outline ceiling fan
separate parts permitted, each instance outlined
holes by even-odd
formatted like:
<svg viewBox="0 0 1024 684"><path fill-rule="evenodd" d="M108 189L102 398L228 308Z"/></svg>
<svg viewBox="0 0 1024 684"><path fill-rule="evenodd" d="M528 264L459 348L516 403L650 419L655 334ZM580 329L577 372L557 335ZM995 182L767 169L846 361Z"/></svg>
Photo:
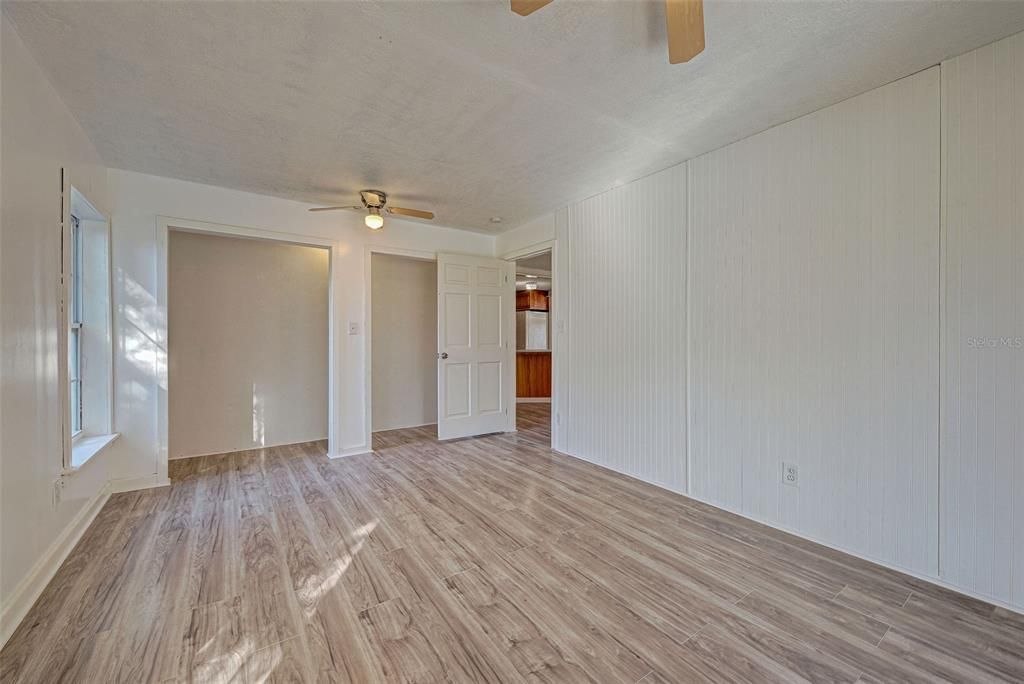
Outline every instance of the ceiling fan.
<svg viewBox="0 0 1024 684"><path fill-rule="evenodd" d="M665 0L666 10L666 22L670 64L685 63L704 50L705 42L703 12L703 0ZM554 0L511 0L511 10L521 16L526 16L551 3Z"/></svg>
<svg viewBox="0 0 1024 684"><path fill-rule="evenodd" d="M430 220L434 218L433 212L392 206L387 206L387 195L383 191L375 190L362 190L359 194L363 205L321 207L309 208L310 212L331 211L345 209L366 210L367 214L364 219L365 225L372 230L378 230L382 228L384 223L382 212L398 215Z"/></svg>

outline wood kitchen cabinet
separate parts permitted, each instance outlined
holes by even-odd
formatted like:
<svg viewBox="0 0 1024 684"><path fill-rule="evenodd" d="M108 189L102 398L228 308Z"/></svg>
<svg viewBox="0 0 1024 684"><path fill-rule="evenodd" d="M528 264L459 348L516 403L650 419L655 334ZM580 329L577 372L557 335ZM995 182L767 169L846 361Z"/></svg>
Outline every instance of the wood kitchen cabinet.
<svg viewBox="0 0 1024 684"><path fill-rule="evenodd" d="M551 396L551 352L540 352L518 351L516 361L517 365L516 376L517 398L547 398Z"/></svg>
<svg viewBox="0 0 1024 684"><path fill-rule="evenodd" d="M539 290L526 290L524 291L517 291L516 296L516 311L523 311L530 310L533 311L548 311L548 297L546 292Z"/></svg>

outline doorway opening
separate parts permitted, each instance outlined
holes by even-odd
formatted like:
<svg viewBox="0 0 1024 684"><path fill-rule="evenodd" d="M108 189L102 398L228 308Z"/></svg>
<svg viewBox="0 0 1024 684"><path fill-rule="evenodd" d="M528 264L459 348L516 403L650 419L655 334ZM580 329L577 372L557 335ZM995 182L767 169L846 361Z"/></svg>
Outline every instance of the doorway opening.
<svg viewBox="0 0 1024 684"><path fill-rule="evenodd" d="M370 256L370 375L370 397L372 448L378 450L420 441L434 441L437 437L437 328L438 324L437 263L432 259L385 253L373 252Z"/></svg>
<svg viewBox="0 0 1024 684"><path fill-rule="evenodd" d="M552 326L554 311L552 249L548 249L515 259L516 286L516 426L519 437L545 447L551 445L553 359Z"/></svg>

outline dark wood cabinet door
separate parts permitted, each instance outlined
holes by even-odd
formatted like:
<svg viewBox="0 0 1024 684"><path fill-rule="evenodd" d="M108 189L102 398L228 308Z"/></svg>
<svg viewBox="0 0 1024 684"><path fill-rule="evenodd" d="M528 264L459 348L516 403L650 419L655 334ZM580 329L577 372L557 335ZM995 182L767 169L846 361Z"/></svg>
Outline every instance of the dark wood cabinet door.
<svg viewBox="0 0 1024 684"><path fill-rule="evenodd" d="M522 311L526 310L543 311L548 311L548 297L546 292L538 290L527 290L525 291L517 291L516 296L516 311Z"/></svg>
<svg viewBox="0 0 1024 684"><path fill-rule="evenodd" d="M516 375L517 397L528 398L551 397L551 354L547 352L519 352L517 356L517 370Z"/></svg>

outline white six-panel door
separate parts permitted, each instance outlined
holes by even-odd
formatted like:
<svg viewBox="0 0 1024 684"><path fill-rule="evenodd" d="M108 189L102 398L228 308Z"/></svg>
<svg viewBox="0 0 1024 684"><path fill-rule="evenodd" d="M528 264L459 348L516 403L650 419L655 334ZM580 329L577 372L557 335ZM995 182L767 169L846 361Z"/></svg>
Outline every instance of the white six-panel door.
<svg viewBox="0 0 1024 684"><path fill-rule="evenodd" d="M511 403L514 399L514 372L515 362L510 321L514 315L514 284L513 265L503 260L463 255L438 254L438 438L447 439L511 430Z"/></svg>

